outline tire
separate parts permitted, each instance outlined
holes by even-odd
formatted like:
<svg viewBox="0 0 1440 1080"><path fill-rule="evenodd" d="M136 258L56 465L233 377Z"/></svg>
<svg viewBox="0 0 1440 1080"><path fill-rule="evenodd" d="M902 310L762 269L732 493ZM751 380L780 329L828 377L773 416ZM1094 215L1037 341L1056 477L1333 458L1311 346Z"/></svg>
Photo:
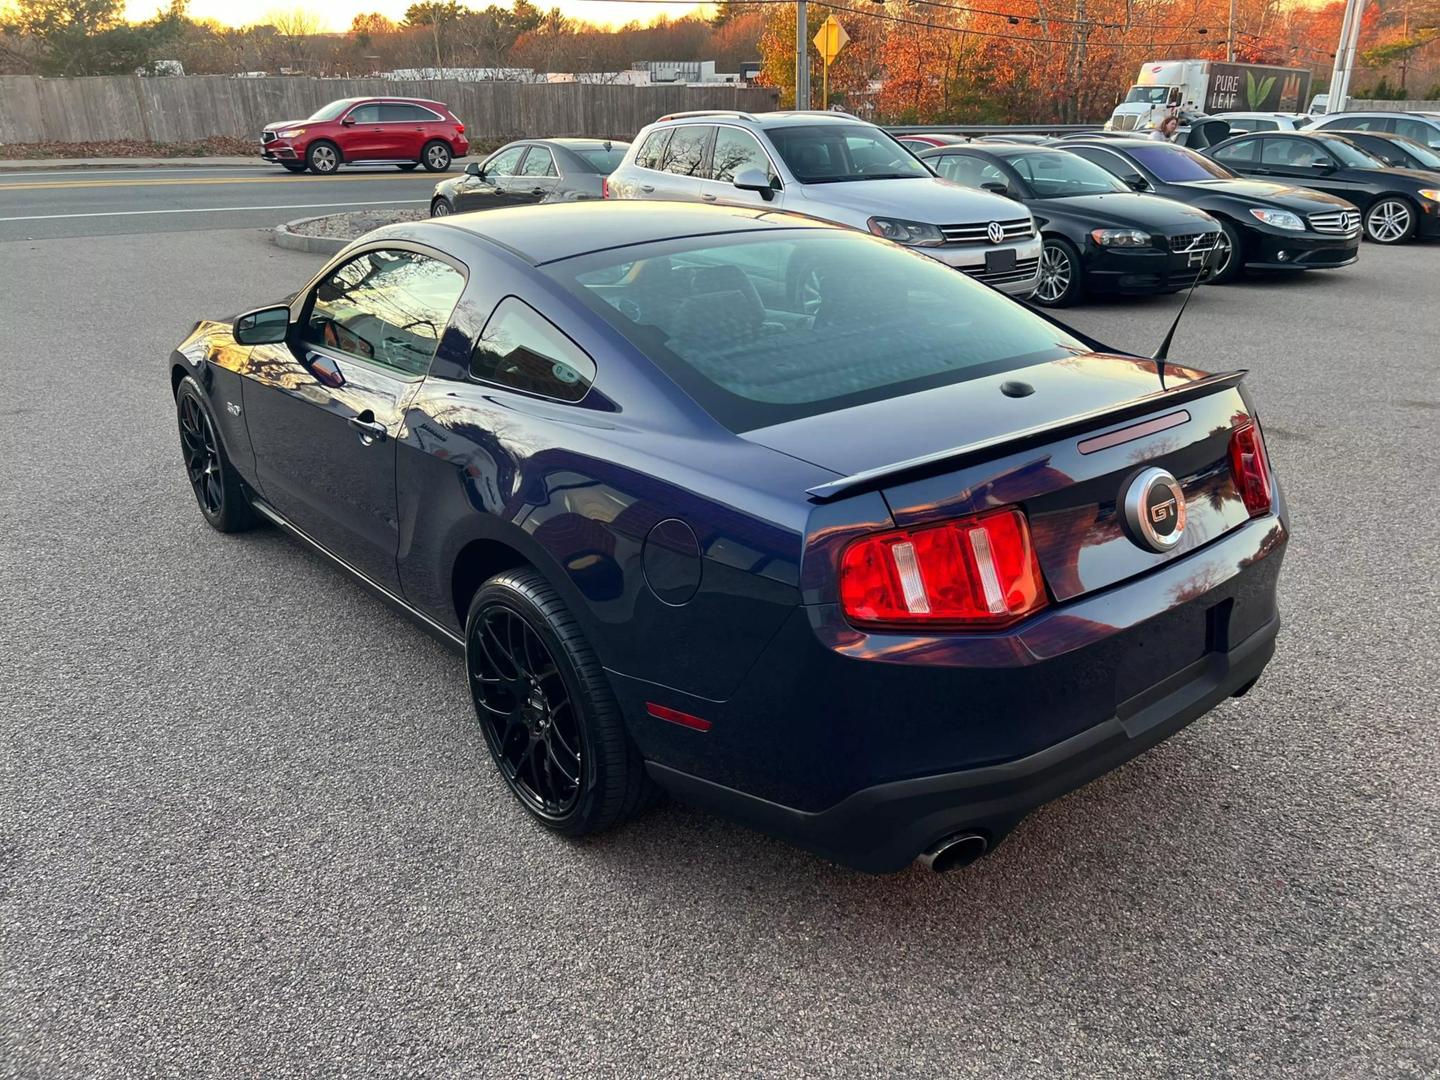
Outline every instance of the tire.
<svg viewBox="0 0 1440 1080"><path fill-rule="evenodd" d="M309 147L306 154L306 160L307 166L312 173L319 175L333 175L343 160L339 149L334 143L324 140L318 140Z"/></svg>
<svg viewBox="0 0 1440 1080"><path fill-rule="evenodd" d="M1418 216L1414 204L1404 197L1396 195L1386 195L1377 200L1366 212L1363 219L1366 238L1373 242L1384 245L1393 245L1407 242L1415 235L1418 225Z"/></svg>
<svg viewBox="0 0 1440 1080"><path fill-rule="evenodd" d="M533 568L525 567L499 573L484 583L473 598L466 621L466 670L477 718L496 767L517 800L538 823L564 836L582 836L617 826L654 801L658 793L630 739L604 671L577 622L554 589Z"/></svg>
<svg viewBox="0 0 1440 1080"><path fill-rule="evenodd" d="M1212 285L1222 285L1234 281L1242 274L1244 269L1242 240L1239 233L1234 225L1222 219L1217 219L1222 235L1220 243L1222 250L1212 254L1211 258L1218 260L1215 268L1206 283Z"/></svg>
<svg viewBox="0 0 1440 1080"><path fill-rule="evenodd" d="M1061 237L1044 237L1040 263L1039 283L1031 298L1040 306L1060 308L1067 307L1079 301L1084 295L1083 270L1079 254L1073 244Z"/></svg>
<svg viewBox="0 0 1440 1080"><path fill-rule="evenodd" d="M197 503L206 521L220 533L244 532L258 523L243 482L229 461L211 411L199 386L192 377L186 376L179 385L176 396L176 410L183 460Z"/></svg>
<svg viewBox="0 0 1440 1080"><path fill-rule="evenodd" d="M439 139L426 144L422 150L421 161L427 171L434 172L445 172L450 168L452 157L450 147Z"/></svg>
<svg viewBox="0 0 1440 1080"><path fill-rule="evenodd" d="M455 213L455 209L449 201L443 197L438 197L432 201L430 208L430 217L448 216Z"/></svg>
<svg viewBox="0 0 1440 1080"><path fill-rule="evenodd" d="M398 163L398 168L402 171L410 172L415 170L419 166L419 162Z"/></svg>
<svg viewBox="0 0 1440 1080"><path fill-rule="evenodd" d="M292 173L301 173L306 171L307 165L303 163L282 162L282 165L285 170Z"/></svg>

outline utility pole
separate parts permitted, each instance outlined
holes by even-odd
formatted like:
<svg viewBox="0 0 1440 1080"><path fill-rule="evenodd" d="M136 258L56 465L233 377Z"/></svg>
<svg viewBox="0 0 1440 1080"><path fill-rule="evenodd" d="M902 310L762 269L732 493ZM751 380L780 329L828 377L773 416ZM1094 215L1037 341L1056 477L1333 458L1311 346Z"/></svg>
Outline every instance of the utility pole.
<svg viewBox="0 0 1440 1080"><path fill-rule="evenodd" d="M1327 112L1332 113L1345 110L1348 98L1350 82L1366 0L1347 0L1328 96Z"/></svg>
<svg viewBox="0 0 1440 1080"><path fill-rule="evenodd" d="M1226 58L1228 62L1233 62L1235 58L1235 51L1234 47L1235 31L1236 0L1230 0L1227 37L1227 53Z"/></svg>
<svg viewBox="0 0 1440 1080"><path fill-rule="evenodd" d="M797 0L796 49L795 109L800 110L808 110L811 104L808 53L809 38L807 24L806 0Z"/></svg>

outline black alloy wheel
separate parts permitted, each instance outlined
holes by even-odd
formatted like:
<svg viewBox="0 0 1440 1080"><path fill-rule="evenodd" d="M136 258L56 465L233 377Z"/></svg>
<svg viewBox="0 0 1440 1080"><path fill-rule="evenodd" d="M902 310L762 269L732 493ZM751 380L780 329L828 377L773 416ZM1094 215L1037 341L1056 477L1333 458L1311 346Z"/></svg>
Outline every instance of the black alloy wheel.
<svg viewBox="0 0 1440 1080"><path fill-rule="evenodd" d="M1067 240L1057 237L1046 237L1043 242L1037 285L1032 299L1043 306L1065 307L1077 302L1083 293L1083 273L1078 252Z"/></svg>
<svg viewBox="0 0 1440 1080"><path fill-rule="evenodd" d="M450 149L444 142L436 140L426 145L422 151L422 162L427 171L436 172L442 172L449 169L452 157Z"/></svg>
<svg viewBox="0 0 1440 1080"><path fill-rule="evenodd" d="M629 737L603 671L577 623L551 586L534 570L526 568L503 572L484 583L471 604L466 631L466 663L474 706L491 756L514 796L533 817L552 830L574 836L599 831L627 819L654 799L655 790Z"/></svg>
<svg viewBox="0 0 1440 1080"><path fill-rule="evenodd" d="M1224 220L1218 220L1220 235L1216 242L1216 246L1208 256L1209 263L1212 269L1207 283L1212 285L1225 284L1236 279L1243 272L1242 243L1236 227Z"/></svg>
<svg viewBox="0 0 1440 1080"><path fill-rule="evenodd" d="M229 463L217 434L214 421L196 383L188 376L181 382L177 395L177 416L183 460L197 502L207 522L220 532L236 532L252 527L256 520L241 480Z"/></svg>

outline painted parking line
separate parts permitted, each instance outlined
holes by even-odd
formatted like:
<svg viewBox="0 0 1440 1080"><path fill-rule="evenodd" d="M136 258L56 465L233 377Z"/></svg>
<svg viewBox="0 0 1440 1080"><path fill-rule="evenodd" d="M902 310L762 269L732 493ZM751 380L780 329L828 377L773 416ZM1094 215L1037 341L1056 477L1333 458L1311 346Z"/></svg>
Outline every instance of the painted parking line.
<svg viewBox="0 0 1440 1080"><path fill-rule="evenodd" d="M261 206L234 206L100 212L70 213L0 217L0 222L73 219L196 213L223 213L249 211L267 211L316 208L407 205L428 203L428 199L409 199L354 202L331 202Z"/></svg>
<svg viewBox="0 0 1440 1080"><path fill-rule="evenodd" d="M342 177L294 176L209 177L197 178L78 180L66 183L46 182L22 182L0 183L0 191L41 190L67 190L95 188L162 186L186 186L283 183L291 185L336 182L412 181L424 178L403 174L360 174Z"/></svg>

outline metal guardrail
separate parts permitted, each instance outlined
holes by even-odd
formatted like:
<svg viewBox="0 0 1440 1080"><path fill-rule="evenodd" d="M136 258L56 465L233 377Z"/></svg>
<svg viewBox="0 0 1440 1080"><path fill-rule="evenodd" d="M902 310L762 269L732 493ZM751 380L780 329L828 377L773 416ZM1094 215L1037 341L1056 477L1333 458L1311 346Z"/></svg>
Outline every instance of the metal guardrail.
<svg viewBox="0 0 1440 1080"><path fill-rule="evenodd" d="M993 125L883 125L885 130L893 134L922 133L968 135L1007 134L1034 134L1047 135L1102 130L1104 121L1085 124Z"/></svg>

